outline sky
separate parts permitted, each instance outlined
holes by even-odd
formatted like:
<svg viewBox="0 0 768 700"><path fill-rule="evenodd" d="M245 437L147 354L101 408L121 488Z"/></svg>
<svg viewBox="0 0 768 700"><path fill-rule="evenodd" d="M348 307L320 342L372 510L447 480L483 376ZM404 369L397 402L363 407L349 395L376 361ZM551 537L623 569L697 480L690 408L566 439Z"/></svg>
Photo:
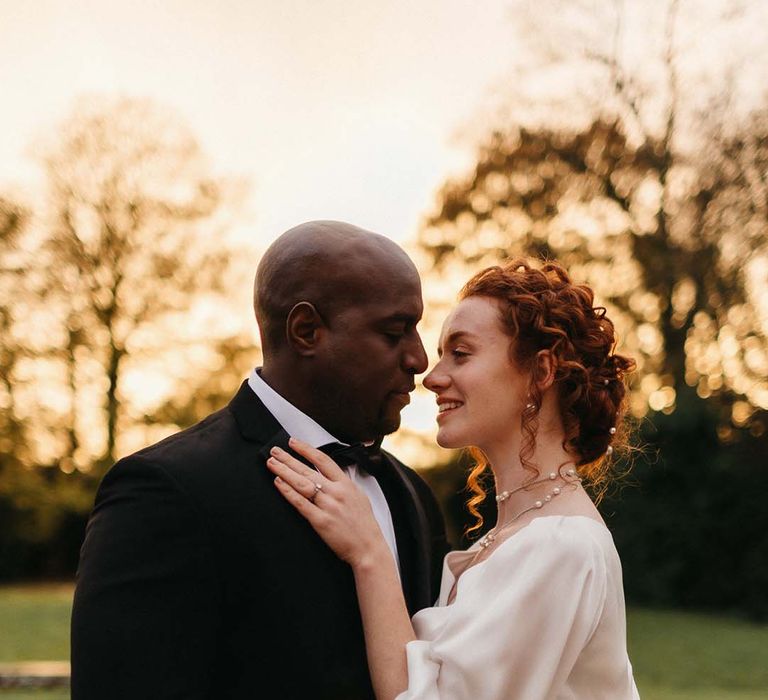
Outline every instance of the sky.
<svg viewBox="0 0 768 700"><path fill-rule="evenodd" d="M233 232L235 240L260 252L280 233L303 220L343 219L403 242L414 239L421 217L431 208L436 191L448 174L468 168L474 151L472 140L461 134L471 130L514 57L515 48L508 0L355 0L221 0L110 1L66 0L0 0L0 84L3 88L0 116L0 189L20 194L32 203L42 178L30 152L33 141L46 136L71 111L77 98L94 94L149 97L176 110L194 131L217 172L247 177L251 195ZM404 425L426 436L434 432L436 409L432 395L421 389L403 413ZM419 462L420 446L399 445L401 455ZM250 320L249 292L243 294L242 312Z"/></svg>
<svg viewBox="0 0 768 700"><path fill-rule="evenodd" d="M343 219L401 240L411 237L446 173L462 169L471 155L471 144L455 137L477 113L492 85L511 60L514 49L507 2L503 0L421 0L417 2L356 0L205 1L183 0L115 2L34 0L23 3L0 0L0 81L4 96L0 119L0 187L33 183L39 175L29 155L29 143L67 114L77 96L94 93L149 96L177 110L195 131L218 171L247 176L253 193L237 235L261 248L282 231L301 221L317 218Z"/></svg>
<svg viewBox="0 0 768 700"><path fill-rule="evenodd" d="M467 170L475 154L473 137L490 117L500 90L516 99L525 89L511 70L533 47L515 32L510 0L219 0L135 0L119 3L114 0L0 0L0 191L21 192L33 205L40 174L30 155L32 142L50 133L80 97L88 94L149 97L177 111L198 137L216 172L247 178L251 194L234 233L235 240L259 253L286 228L310 219L341 219L384 234L402 243L414 240L421 218L431 210L437 190L450 174ZM763 32L750 30L749 18L739 32L724 18L721 0L686 2L684 50L702 70L727 69L733 52L744 54L737 65L762 69L737 72L747 94L762 94L765 81ZM404 425L426 436L434 429L435 401L426 391L418 391L404 413ZM629 13L627 47L636 64L646 65L651 49L642 41L645 19ZM531 33L530 37L550 36L554 43L577 33L568 12L554 17L563 27L546 26L544 34ZM599 18L581 14L600 39L611 39ZM558 78L557 91L561 96L584 74ZM534 18L542 19L553 0L533 2ZM628 5L656 16L656 7L638 0ZM250 320L249 290L238 308ZM768 22L768 4L756 3L760 18ZM531 75L536 87L546 84L538 67ZM687 75L692 89L701 83L696 73ZM614 6L597 2L604 12Z"/></svg>

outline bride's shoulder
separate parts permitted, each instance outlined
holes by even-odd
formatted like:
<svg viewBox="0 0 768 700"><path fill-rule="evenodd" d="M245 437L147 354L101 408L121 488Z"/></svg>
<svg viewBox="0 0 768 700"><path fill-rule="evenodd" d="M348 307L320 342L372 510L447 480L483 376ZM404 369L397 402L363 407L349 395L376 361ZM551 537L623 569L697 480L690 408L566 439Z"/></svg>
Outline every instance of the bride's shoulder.
<svg viewBox="0 0 768 700"><path fill-rule="evenodd" d="M609 530L603 522L587 515L570 514L550 515L534 518L521 532L527 530L533 535L565 538L577 536L593 539L600 539L611 536Z"/></svg>
<svg viewBox="0 0 768 700"><path fill-rule="evenodd" d="M521 557L530 557L538 560L547 559L557 560L563 565L569 562L576 565L593 565L605 562L615 557L615 548L611 534L604 524L588 516L565 515L542 516L534 519L505 542L498 553L506 558L517 559Z"/></svg>
<svg viewBox="0 0 768 700"><path fill-rule="evenodd" d="M607 542L612 542L612 535L604 523L586 515L550 515L533 519L526 528L520 531L520 534L526 534L534 539L543 540L548 540L554 543L571 544L575 540L594 545L602 546Z"/></svg>
<svg viewBox="0 0 768 700"><path fill-rule="evenodd" d="M505 540L496 544L495 550L488 558L464 571L459 578L457 601L461 596L465 600L487 599L494 596L510 596L514 598L526 590L550 591L559 598L568 599L567 590L575 594L588 587L601 599L610 580L619 581L620 566L610 533L604 524L586 516L553 515L536 518Z"/></svg>

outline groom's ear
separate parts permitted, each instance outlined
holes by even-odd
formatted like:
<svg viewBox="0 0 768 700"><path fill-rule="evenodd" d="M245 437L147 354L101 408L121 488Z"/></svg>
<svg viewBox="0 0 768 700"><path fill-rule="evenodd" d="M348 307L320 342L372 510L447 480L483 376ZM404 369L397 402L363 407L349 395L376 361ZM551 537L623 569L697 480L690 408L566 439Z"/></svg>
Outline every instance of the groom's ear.
<svg viewBox="0 0 768 700"><path fill-rule="evenodd" d="M320 336L325 329L325 324L321 316L313 304L309 302L298 302L289 312L286 321L286 339L288 343L296 352L305 357L314 356Z"/></svg>

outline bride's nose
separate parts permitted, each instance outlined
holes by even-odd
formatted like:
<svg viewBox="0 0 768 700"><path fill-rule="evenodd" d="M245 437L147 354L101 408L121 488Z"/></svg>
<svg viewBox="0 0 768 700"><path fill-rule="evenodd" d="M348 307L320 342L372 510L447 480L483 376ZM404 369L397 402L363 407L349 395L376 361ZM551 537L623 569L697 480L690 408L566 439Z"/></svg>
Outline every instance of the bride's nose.
<svg viewBox="0 0 768 700"><path fill-rule="evenodd" d="M423 378L423 386L432 392L437 393L448 386L450 379L445 373L440 370L440 365L439 363Z"/></svg>

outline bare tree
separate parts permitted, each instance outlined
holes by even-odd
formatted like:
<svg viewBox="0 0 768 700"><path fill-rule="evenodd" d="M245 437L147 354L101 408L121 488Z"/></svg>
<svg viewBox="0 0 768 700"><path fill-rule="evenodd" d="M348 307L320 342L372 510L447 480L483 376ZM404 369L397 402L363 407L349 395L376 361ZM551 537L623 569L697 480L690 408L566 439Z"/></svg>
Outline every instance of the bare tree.
<svg viewBox="0 0 768 700"><path fill-rule="evenodd" d="M195 138L174 114L147 100L121 99L83 102L60 126L51 142L37 148L48 184L47 208L43 217L40 261L46 273L45 296L53 348L63 367L63 384L69 396L66 423L66 458L83 464L95 459L103 468L114 460L118 428L125 413L126 387L124 383L126 364L146 352L177 344L182 351L190 336L184 315L202 295L217 295L228 290L234 253L225 236L226 214L238 190L236 183L214 176ZM101 406L95 413L87 408L95 403ZM207 333L205 328L197 329L197 337Z"/></svg>
<svg viewBox="0 0 768 700"><path fill-rule="evenodd" d="M625 342L640 356L643 381L637 383L634 408L642 415L648 408L670 412L681 402L719 395L728 423L766 430L761 416L768 405L766 330L755 285L765 284L757 274L767 254L766 167L768 163L768 104L739 115L733 107L733 93L718 91L722 84L711 82L712 95L703 99L699 84L694 105L680 65L691 66L679 23L681 1L652 5L657 33L647 44L658 47L654 83L629 69L622 37L627 14L624 2L550 3L553 12L560 8L574 24L568 30L549 22L545 4L537 3L537 24L525 24L529 42L551 46L554 31L556 46L548 57L538 56L541 65L561 65L569 60L591 68L600 90L583 95L589 120L573 119L560 108L560 120L519 115L483 139L473 173L444 185L437 209L422 229L421 242L439 265L455 257L474 265L487 264L515 251L558 257L580 278L588 280L621 320ZM604 23L587 26L598 15Z"/></svg>
<svg viewBox="0 0 768 700"><path fill-rule="evenodd" d="M15 458L17 451L16 445L20 442L22 427L15 406L16 394L14 387L14 377L17 366L23 354L23 349L16 335L16 323L17 301L20 293L24 270L23 255L19 241L26 224L28 213L23 207L9 199L0 196L0 417L0 464Z"/></svg>

